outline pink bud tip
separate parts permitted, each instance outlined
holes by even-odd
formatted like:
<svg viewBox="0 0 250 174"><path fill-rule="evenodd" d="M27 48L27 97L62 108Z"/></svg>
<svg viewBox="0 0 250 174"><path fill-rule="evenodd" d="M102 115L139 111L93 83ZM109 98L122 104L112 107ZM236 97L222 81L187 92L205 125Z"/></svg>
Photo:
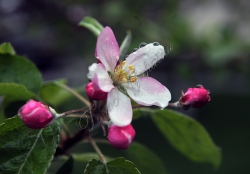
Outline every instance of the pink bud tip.
<svg viewBox="0 0 250 174"><path fill-rule="evenodd" d="M198 85L197 87L193 88L189 88L186 93L182 96L181 97L179 101L180 105L182 108L182 109L186 110L192 107L192 108L196 108L201 107L207 103L207 102L211 100L210 93L209 91L205 89L202 85Z"/></svg>
<svg viewBox="0 0 250 174"><path fill-rule="evenodd" d="M103 90L97 89L95 88L93 84L93 82L91 82L86 86L85 90L86 88L86 92L89 98L93 100L106 100L107 98L107 94L109 93L105 92L101 91Z"/></svg>
<svg viewBox="0 0 250 174"><path fill-rule="evenodd" d="M128 125L124 127L120 127L115 125L111 125L108 129L108 140L110 144L114 147L118 149L127 149L133 141L136 133L134 129L130 123L129 125Z"/></svg>
<svg viewBox="0 0 250 174"><path fill-rule="evenodd" d="M26 104L19 109L18 114L21 118L26 126L33 129L40 129L45 127L49 125L53 120L53 116L48 107L40 102L35 101L33 100L29 100Z"/></svg>

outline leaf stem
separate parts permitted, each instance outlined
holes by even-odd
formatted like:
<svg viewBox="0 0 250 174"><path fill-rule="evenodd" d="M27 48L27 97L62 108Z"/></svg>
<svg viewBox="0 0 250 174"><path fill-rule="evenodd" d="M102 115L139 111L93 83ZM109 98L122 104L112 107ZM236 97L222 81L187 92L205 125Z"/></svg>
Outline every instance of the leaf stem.
<svg viewBox="0 0 250 174"><path fill-rule="evenodd" d="M99 157L102 161L104 163L106 163L107 162L104 156L99 148L96 143L92 138L93 137L89 136L87 138L97 153Z"/></svg>
<svg viewBox="0 0 250 174"><path fill-rule="evenodd" d="M91 105L91 103L86 99L74 90L68 86L64 84L58 83L54 83L57 85L70 92L71 93L81 101L84 103L85 103L86 106L90 107Z"/></svg>

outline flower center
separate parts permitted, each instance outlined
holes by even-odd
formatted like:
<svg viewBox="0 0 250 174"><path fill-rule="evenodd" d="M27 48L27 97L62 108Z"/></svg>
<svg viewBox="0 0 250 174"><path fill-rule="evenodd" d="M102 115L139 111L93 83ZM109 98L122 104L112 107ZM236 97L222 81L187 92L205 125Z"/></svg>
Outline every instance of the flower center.
<svg viewBox="0 0 250 174"><path fill-rule="evenodd" d="M126 62L127 61L125 61L121 62L115 69L114 72L111 76L111 77L113 81L114 86L118 86L122 84L122 83L131 82L135 82L137 80L137 76L134 75L135 71L135 69L133 65L125 66Z"/></svg>

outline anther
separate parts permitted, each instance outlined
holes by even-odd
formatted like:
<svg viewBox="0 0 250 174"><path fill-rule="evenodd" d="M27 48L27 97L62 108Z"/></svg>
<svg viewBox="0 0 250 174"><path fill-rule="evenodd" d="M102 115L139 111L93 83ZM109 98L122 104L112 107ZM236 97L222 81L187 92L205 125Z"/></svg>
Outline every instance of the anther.
<svg viewBox="0 0 250 174"><path fill-rule="evenodd" d="M122 61L120 64L121 68L122 67L126 64L126 61Z"/></svg>
<svg viewBox="0 0 250 174"><path fill-rule="evenodd" d="M127 80L124 76L122 79L122 82L127 82Z"/></svg>
<svg viewBox="0 0 250 174"><path fill-rule="evenodd" d="M133 65L129 65L128 67L132 75L135 71L135 69Z"/></svg>
<svg viewBox="0 0 250 174"><path fill-rule="evenodd" d="M130 82L135 82L137 79L138 78L134 76L130 78Z"/></svg>

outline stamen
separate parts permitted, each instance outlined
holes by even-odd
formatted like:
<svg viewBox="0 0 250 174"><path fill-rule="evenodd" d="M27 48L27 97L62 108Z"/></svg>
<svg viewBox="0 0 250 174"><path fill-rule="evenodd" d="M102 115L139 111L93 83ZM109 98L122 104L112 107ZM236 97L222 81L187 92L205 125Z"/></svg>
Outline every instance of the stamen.
<svg viewBox="0 0 250 174"><path fill-rule="evenodd" d="M126 64L126 61L122 61L119 66L122 67Z"/></svg>
<svg viewBox="0 0 250 174"><path fill-rule="evenodd" d="M135 69L133 65L125 66L126 62L127 61L122 61L115 69L115 71L113 75L112 74L112 79L114 83L115 86L119 86L123 83L130 82L135 82L137 79L137 77L133 75L135 73Z"/></svg>
<svg viewBox="0 0 250 174"><path fill-rule="evenodd" d="M132 75L133 73L134 75L135 69L133 65L129 65L128 67Z"/></svg>
<svg viewBox="0 0 250 174"><path fill-rule="evenodd" d="M123 77L122 80L122 82L127 82L127 78Z"/></svg>
<svg viewBox="0 0 250 174"><path fill-rule="evenodd" d="M138 77L134 76L130 78L130 82L134 82L138 79L136 78Z"/></svg>

